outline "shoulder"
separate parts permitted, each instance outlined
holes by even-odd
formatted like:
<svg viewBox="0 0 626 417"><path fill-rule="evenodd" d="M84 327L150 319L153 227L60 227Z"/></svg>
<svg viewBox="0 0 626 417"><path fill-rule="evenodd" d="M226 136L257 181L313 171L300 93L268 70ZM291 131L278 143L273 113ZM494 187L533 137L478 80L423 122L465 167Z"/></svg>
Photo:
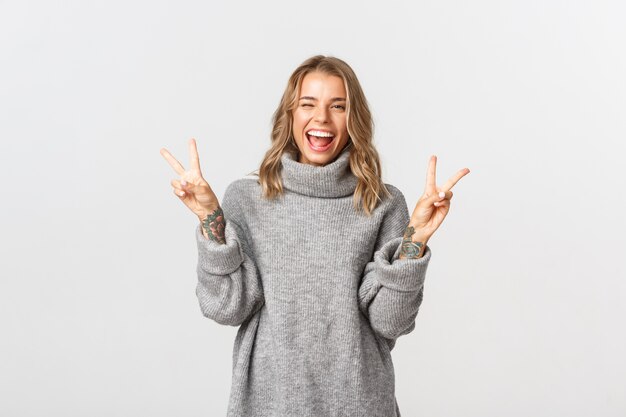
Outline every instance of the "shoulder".
<svg viewBox="0 0 626 417"><path fill-rule="evenodd" d="M380 210L379 215L379 227L375 245L375 251L379 250L385 243L392 239L397 238L402 236L409 222L409 213L404 195L400 189L390 184L384 183L390 195L383 198L377 210Z"/></svg>
<svg viewBox="0 0 626 417"><path fill-rule="evenodd" d="M404 199L404 195L400 189L393 185L388 183L384 183L384 184L391 194L393 199L396 200L400 199Z"/></svg>
<svg viewBox="0 0 626 417"><path fill-rule="evenodd" d="M398 188L390 184L384 183L391 195L383 201L383 222L386 223L397 224L399 228L404 228L409 219L409 214L406 200L402 191Z"/></svg>
<svg viewBox="0 0 626 417"><path fill-rule="evenodd" d="M391 195L383 199L381 203L381 208L383 212L402 210L402 208L406 209L406 201L405 197L403 193L400 189L393 185L388 183L383 183Z"/></svg>
<svg viewBox="0 0 626 417"><path fill-rule="evenodd" d="M253 176L244 176L229 183L224 192L223 197L220 203L225 213L238 221L242 221L245 216L245 210L254 204L261 192L261 188L257 178Z"/></svg>
<svg viewBox="0 0 626 417"><path fill-rule="evenodd" d="M224 193L224 199L228 198L234 200L244 200L251 197L254 193L260 189L260 184L257 177L250 175L233 180L227 187Z"/></svg>

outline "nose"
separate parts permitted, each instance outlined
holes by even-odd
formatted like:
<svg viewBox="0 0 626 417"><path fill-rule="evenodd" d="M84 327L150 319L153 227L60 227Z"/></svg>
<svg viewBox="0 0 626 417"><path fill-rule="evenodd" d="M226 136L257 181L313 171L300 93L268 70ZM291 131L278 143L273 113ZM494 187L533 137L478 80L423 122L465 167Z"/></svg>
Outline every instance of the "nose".
<svg viewBox="0 0 626 417"><path fill-rule="evenodd" d="M323 106L319 106L315 114L314 118L316 122L321 123L326 123L328 120L328 109Z"/></svg>

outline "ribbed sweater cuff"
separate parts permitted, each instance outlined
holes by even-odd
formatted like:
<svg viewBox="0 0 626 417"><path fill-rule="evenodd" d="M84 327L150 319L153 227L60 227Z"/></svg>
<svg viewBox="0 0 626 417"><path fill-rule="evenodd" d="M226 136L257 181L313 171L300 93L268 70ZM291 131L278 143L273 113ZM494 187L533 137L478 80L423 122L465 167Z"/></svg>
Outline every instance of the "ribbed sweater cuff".
<svg viewBox="0 0 626 417"><path fill-rule="evenodd" d="M237 270L243 261L243 257L238 240L235 227L233 226L232 222L226 221L225 232L225 244L219 243L205 237L202 232L202 227L199 223L196 228L196 237L198 249L198 258L199 266L205 271L210 274L221 275L227 275Z"/></svg>
<svg viewBox="0 0 626 417"><path fill-rule="evenodd" d="M374 257L377 267L377 279L381 285L397 291L417 291L423 286L428 265L431 255L430 247L427 245L422 257L415 259L399 259L403 237L397 237L392 239L382 246L380 250L376 252Z"/></svg>

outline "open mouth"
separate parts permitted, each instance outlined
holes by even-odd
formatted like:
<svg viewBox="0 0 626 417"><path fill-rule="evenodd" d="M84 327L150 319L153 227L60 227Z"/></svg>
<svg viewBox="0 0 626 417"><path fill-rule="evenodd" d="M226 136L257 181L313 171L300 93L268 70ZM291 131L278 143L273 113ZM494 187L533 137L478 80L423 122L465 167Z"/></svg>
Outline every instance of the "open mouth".
<svg viewBox="0 0 626 417"><path fill-rule="evenodd" d="M326 131L314 130L310 130L305 133L309 144L312 149L316 151L324 151L330 148L330 146L336 137L333 133Z"/></svg>

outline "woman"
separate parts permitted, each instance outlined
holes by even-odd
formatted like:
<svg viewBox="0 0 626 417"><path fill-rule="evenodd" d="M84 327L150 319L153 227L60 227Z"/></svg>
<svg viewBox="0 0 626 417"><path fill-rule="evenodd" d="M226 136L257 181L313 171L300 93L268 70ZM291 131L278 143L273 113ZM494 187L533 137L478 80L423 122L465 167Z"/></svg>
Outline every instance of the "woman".
<svg viewBox="0 0 626 417"><path fill-rule="evenodd" d="M196 230L199 257L197 294L203 315L219 323L239 327L233 350L233 373L228 416L400 416L394 389L394 369L390 353L398 337L412 331L422 298L425 275L431 253L427 243L448 213L454 184L470 170L462 169L442 187L435 186L436 156L430 158L425 189L410 218L405 199L398 188L382 182L379 156L372 142L373 121L363 91L352 69L340 59L318 55L307 60L293 72L273 119L272 142L255 177L238 178L227 187L221 204L201 173L195 140L190 139L191 167L187 171L165 148L160 151L182 179L171 181L175 193L201 220Z"/></svg>

